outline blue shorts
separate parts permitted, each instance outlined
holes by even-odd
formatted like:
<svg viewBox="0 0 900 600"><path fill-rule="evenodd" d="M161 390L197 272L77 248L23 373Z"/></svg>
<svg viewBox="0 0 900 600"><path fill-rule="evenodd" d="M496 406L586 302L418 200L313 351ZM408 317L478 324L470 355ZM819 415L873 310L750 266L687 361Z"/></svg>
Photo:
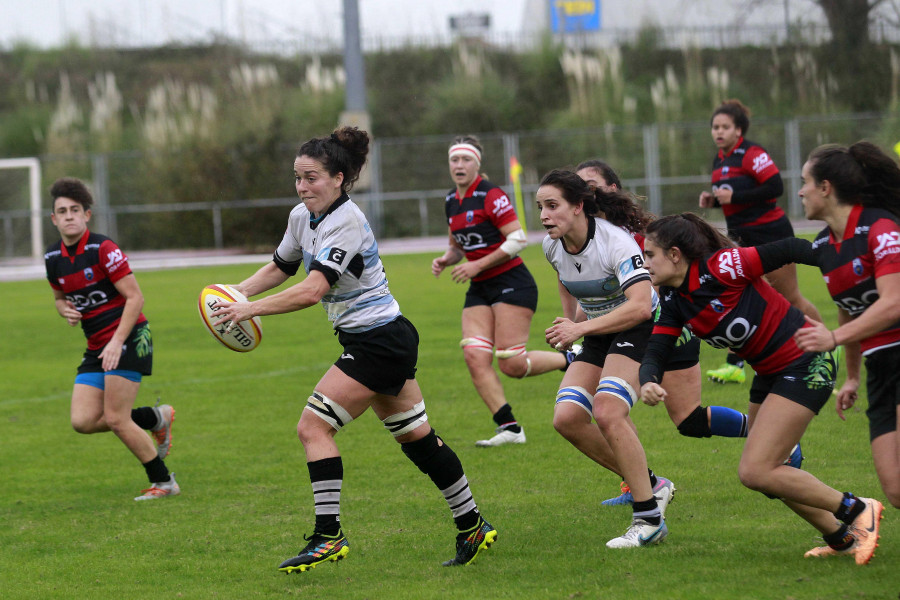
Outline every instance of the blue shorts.
<svg viewBox="0 0 900 600"><path fill-rule="evenodd" d="M142 379L142 375L138 372L125 370L114 370L105 372L93 372L79 373L75 379L75 384L82 384L91 386L105 391L105 377L113 375L122 377L134 382L140 383Z"/></svg>

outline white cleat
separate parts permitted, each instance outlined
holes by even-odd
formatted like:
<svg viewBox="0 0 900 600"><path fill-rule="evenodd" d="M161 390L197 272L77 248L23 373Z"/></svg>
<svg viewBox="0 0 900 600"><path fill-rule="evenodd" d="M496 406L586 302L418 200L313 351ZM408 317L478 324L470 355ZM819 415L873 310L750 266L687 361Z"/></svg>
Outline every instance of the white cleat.
<svg viewBox="0 0 900 600"><path fill-rule="evenodd" d="M134 498L135 501L151 500L168 496L172 496L180 494L180 488L175 479L174 473L170 473L169 481L165 482L152 483L150 488L142 490L142 495Z"/></svg>
<svg viewBox="0 0 900 600"><path fill-rule="evenodd" d="M513 432L508 429L498 428L496 435L489 439L476 441L475 445L478 447L490 447L499 446L507 444L523 444L527 441L522 427L519 432Z"/></svg>
<svg viewBox="0 0 900 600"><path fill-rule="evenodd" d="M605 545L609 548L624 548L637 547L661 543L668 536L668 530L664 518L658 526L652 525L642 519L635 519L625 533L621 536L608 541Z"/></svg>

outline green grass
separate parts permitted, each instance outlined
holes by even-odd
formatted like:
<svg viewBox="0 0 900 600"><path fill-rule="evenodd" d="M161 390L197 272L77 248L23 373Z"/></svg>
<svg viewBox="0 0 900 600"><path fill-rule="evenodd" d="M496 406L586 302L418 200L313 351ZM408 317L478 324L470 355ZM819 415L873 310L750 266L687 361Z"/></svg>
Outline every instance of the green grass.
<svg viewBox="0 0 900 600"><path fill-rule="evenodd" d="M727 439L694 440L680 437L662 407L636 406L633 413L653 469L674 480L680 489L669 511L670 536L662 546L632 551L609 551L603 544L628 526L629 510L599 506L619 489L617 478L589 461L552 430L551 417L560 374L504 382L508 397L529 436L526 446L476 450L473 441L491 435L493 424L470 384L458 345L463 287L429 276L430 255L385 256L392 291L421 334L419 376L432 424L461 458L480 508L499 531L499 541L470 567L445 569L439 563L453 555L454 529L445 503L427 478L412 466L370 411L337 436L346 465L341 515L353 549L347 560L288 577L275 570L280 561L297 552L312 524L312 494L295 424L314 384L340 351L321 308L263 319L264 339L259 349L244 355L227 351L205 333L194 304L203 284L241 281L255 265L138 273L155 341L155 374L143 383L138 405L150 404L159 396L177 408L173 451L167 461L184 490L178 498L139 503L130 500L145 484L144 472L113 435L78 436L69 426L68 409L74 370L84 345L81 331L68 328L55 312L46 281L0 283L6 316L0 379L0 597L7 598L434 598L887 598L900 592L900 530L894 509L887 508L881 547L871 565L858 568L851 559L805 560L802 553L820 542L815 531L780 504L742 487L735 474L742 443ZM804 437L805 467L831 486L884 499L872 466L865 415L858 408L842 423L829 403ZM541 287L541 303L533 324L530 348L543 348L542 331L559 312L554 275L535 246L524 254ZM818 272L801 267L801 287L834 325L835 313ZM749 385L724 387L704 384L704 403L746 408ZM703 345L703 369L719 365L723 354Z"/></svg>

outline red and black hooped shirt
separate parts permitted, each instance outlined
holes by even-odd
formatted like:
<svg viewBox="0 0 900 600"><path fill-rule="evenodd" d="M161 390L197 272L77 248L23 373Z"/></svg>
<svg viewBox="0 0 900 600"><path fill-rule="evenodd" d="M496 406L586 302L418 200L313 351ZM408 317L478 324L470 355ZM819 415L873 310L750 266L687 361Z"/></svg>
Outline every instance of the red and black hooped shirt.
<svg viewBox="0 0 900 600"><path fill-rule="evenodd" d="M828 227L822 230L813 242L812 246L816 262L823 275L829 292L836 305L854 317L862 313L879 298L876 283L877 277L900 272L900 225L896 216L886 210L857 205L851 210L842 240L837 240ZM900 346L900 320L872 336L860 342L863 355L889 347Z"/></svg>
<svg viewBox="0 0 900 600"><path fill-rule="evenodd" d="M49 246L44 256L48 281L53 289L62 291L82 314L81 325L87 340L89 350L100 349L108 343L117 328L124 309L125 299L114 286L115 282L132 273L127 258L119 247L109 237L86 231L76 246L67 247L61 240ZM144 315L140 314L137 324L148 321Z"/></svg>
<svg viewBox="0 0 900 600"><path fill-rule="evenodd" d="M478 176L461 199L456 189L450 191L445 198L445 210L451 233L464 251L468 261L474 261L495 251L506 240L499 228L518 219L513 205L503 190ZM517 256L480 273L472 281L479 281L489 279L523 263L522 259Z"/></svg>
<svg viewBox="0 0 900 600"><path fill-rule="evenodd" d="M720 149L713 163L712 182L713 190L726 187L733 191L731 203L721 206L729 229L740 227L750 227L767 224L785 217L785 213L777 204L777 197L772 191L766 191L765 184L780 172L768 153L762 146L741 137L735 147L727 154Z"/></svg>

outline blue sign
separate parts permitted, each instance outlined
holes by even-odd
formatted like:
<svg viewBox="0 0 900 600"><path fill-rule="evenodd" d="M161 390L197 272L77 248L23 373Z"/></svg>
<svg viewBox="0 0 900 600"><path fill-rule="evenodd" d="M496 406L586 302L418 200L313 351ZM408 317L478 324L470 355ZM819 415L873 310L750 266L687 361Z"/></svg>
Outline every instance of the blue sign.
<svg viewBox="0 0 900 600"><path fill-rule="evenodd" d="M551 25L553 33L564 33L593 32L601 30L601 0L549 0L551 16Z"/></svg>

